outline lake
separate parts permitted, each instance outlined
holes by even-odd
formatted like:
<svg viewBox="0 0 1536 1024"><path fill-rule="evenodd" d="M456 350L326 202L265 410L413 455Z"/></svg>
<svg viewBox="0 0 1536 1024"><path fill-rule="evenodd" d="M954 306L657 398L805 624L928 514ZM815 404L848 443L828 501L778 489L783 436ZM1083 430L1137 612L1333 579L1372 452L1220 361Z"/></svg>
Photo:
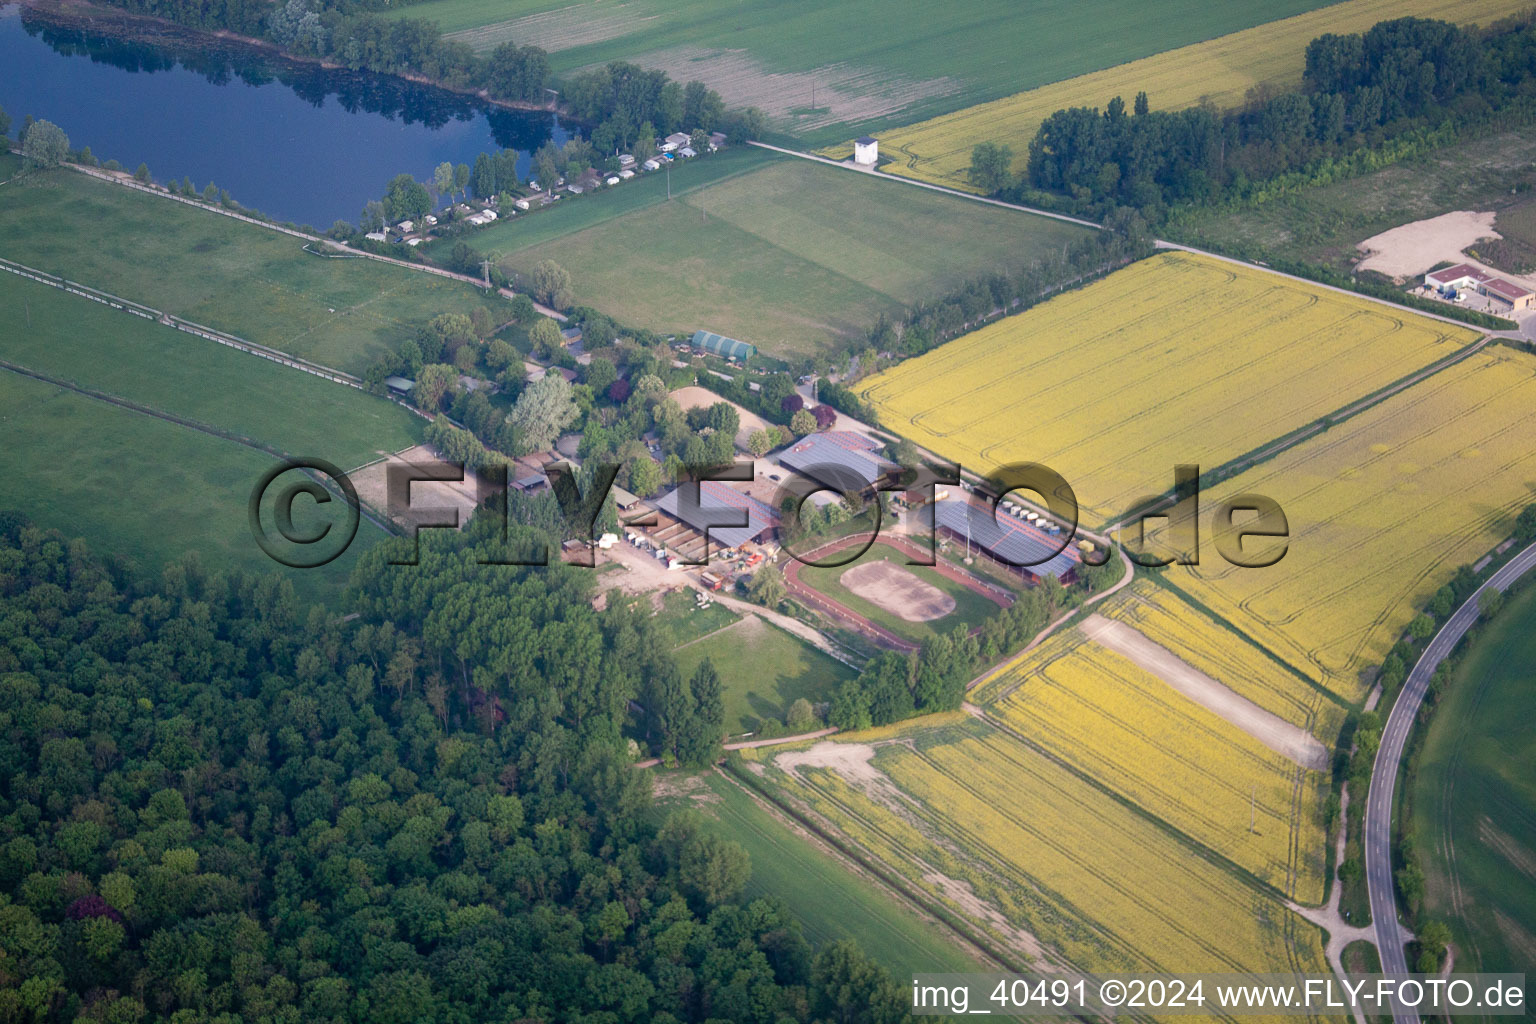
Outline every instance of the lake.
<svg viewBox="0 0 1536 1024"><path fill-rule="evenodd" d="M130 170L145 162L158 182L191 178L199 191L211 180L242 204L277 219L326 228L338 218L356 222L365 203L382 195L391 177L403 172L427 182L442 161L472 164L477 153L512 147L520 151L519 174L526 172L528 153L550 138L562 143L568 136L553 113L504 110L476 99L386 76L331 70L264 57L238 45L160 46L103 35L15 5L0 6L0 105L13 117L13 137L25 115L56 122L69 136L72 148L88 146L99 160L115 159Z"/></svg>

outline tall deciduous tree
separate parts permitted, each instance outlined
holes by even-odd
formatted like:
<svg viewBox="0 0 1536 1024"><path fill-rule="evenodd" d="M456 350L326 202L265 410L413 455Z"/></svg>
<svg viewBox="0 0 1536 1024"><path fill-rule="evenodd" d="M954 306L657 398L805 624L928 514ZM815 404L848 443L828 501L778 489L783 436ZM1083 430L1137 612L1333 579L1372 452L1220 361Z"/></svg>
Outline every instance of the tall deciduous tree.
<svg viewBox="0 0 1536 1024"><path fill-rule="evenodd" d="M551 447L561 432L574 421L578 413L569 383L557 373L549 373L523 390L508 420L516 428L522 447L529 452L546 450Z"/></svg>
<svg viewBox="0 0 1536 1024"><path fill-rule="evenodd" d="M984 142L976 145L973 149L967 177L971 184L989 194L997 192L1008 186L1012 180L1011 168L1013 156L1011 147L990 142Z"/></svg>
<svg viewBox="0 0 1536 1024"><path fill-rule="evenodd" d="M46 120L37 120L28 127L22 139L22 151L24 166L28 169L39 169L55 167L63 163L68 155L69 143L67 135L55 124Z"/></svg>
<svg viewBox="0 0 1536 1024"><path fill-rule="evenodd" d="M572 300L572 283L570 274L563 266L553 260L545 259L536 263L530 274L530 286L535 297L546 304L557 309L563 309L569 306Z"/></svg>

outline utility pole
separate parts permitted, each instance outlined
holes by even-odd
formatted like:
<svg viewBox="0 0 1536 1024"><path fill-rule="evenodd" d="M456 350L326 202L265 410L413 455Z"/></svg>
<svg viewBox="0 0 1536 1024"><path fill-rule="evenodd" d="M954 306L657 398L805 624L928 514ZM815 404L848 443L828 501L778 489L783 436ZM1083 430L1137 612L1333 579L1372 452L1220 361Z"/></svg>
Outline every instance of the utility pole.
<svg viewBox="0 0 1536 1024"><path fill-rule="evenodd" d="M670 161L668 161L666 165L666 177L667 199L669 201L671 200L672 196L670 189Z"/></svg>
<svg viewBox="0 0 1536 1024"><path fill-rule="evenodd" d="M1256 834L1256 786L1251 791L1250 834Z"/></svg>
<svg viewBox="0 0 1536 1024"><path fill-rule="evenodd" d="M487 258L482 261L482 270L486 289L490 287L489 269L491 261Z"/></svg>

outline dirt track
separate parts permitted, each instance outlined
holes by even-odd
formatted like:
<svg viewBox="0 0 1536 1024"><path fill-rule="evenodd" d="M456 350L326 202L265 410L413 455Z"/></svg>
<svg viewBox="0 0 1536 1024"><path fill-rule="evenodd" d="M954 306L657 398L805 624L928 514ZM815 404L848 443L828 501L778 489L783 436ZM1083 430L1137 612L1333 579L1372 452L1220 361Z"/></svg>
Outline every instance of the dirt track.
<svg viewBox="0 0 1536 1024"><path fill-rule="evenodd" d="M1088 638L1122 655L1159 678L1172 688L1246 732L1261 743L1306 769L1325 770L1329 761L1328 749L1307 731L1284 720L1242 697L1224 685L1190 666L1170 652L1127 625L1093 613L1084 618L1080 628Z"/></svg>
<svg viewBox="0 0 1536 1024"><path fill-rule="evenodd" d="M839 581L850 592L909 622L933 621L950 614L956 607L954 599L936 587L918 578L904 567L882 560L853 566L842 574Z"/></svg>

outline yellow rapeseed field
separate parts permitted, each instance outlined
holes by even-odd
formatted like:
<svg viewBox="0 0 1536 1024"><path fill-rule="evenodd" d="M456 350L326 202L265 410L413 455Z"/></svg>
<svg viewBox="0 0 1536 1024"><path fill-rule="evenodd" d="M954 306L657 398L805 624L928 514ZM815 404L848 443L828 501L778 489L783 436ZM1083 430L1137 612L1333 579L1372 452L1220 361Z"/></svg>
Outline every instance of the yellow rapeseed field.
<svg viewBox="0 0 1536 1024"><path fill-rule="evenodd" d="M1322 901L1326 841L1320 817L1320 799L1329 781L1322 772L1304 770L1120 655L1071 631L1056 634L1010 669L1004 693L990 711L1010 729L1048 753L1080 769L1099 782L1300 901L1314 903Z"/></svg>
<svg viewBox="0 0 1536 1024"><path fill-rule="evenodd" d="M1291 529L1288 552L1278 564L1264 569L1236 569L1208 552L1198 567L1170 571L1165 579L1281 658L1351 702L1365 695L1361 672L1381 660L1420 606L1461 564L1473 562L1511 532L1515 514L1536 497L1536 357L1500 348L1487 350L1433 376L1336 427L1211 490L1202 500L1213 506L1229 495L1246 492L1268 495L1283 506Z"/></svg>
<svg viewBox="0 0 1536 1024"><path fill-rule="evenodd" d="M876 745L873 758L846 775L830 767L778 768L779 754L759 750L763 775L916 886L1035 964L1064 962L1089 971L1324 971L1318 931L1287 909L1279 898L1192 852L1185 843L1036 751L990 726L974 721L941 728L912 727L905 738Z"/></svg>
<svg viewBox="0 0 1536 1024"><path fill-rule="evenodd" d="M1208 618L1167 589L1142 579L1095 609L1104 615L1131 626L1193 667L1266 710L1311 732L1326 745L1332 748L1347 717L1347 709L1281 665L1250 641Z"/></svg>
<svg viewBox="0 0 1536 1024"><path fill-rule="evenodd" d="M1323 33L1358 33L1383 20L1409 16L1436 18L1465 25L1485 24L1529 8L1529 0L1351 0L971 107L881 134L882 154L895 160L884 166L885 171L971 191L966 175L973 146L984 141L1010 145L1015 155L1015 172L1023 172L1030 144L1042 121L1057 110L1083 106L1101 108L1112 98L1121 95L1129 106L1136 92L1146 91L1154 109L1178 109L1206 102L1225 108L1242 103L1249 89L1262 84L1286 88L1301 81L1306 44ZM841 159L853 151L851 142L823 149L821 153Z"/></svg>
<svg viewBox="0 0 1536 1024"><path fill-rule="evenodd" d="M860 388L888 428L979 473L1008 462L1039 461L1061 473L1075 490L1085 525L1114 521L1140 498L1171 489L1175 463L1195 463L1208 471L1353 402L1477 339L1473 331L1211 257L1167 251L1015 316L1005 318L873 377Z"/></svg>

